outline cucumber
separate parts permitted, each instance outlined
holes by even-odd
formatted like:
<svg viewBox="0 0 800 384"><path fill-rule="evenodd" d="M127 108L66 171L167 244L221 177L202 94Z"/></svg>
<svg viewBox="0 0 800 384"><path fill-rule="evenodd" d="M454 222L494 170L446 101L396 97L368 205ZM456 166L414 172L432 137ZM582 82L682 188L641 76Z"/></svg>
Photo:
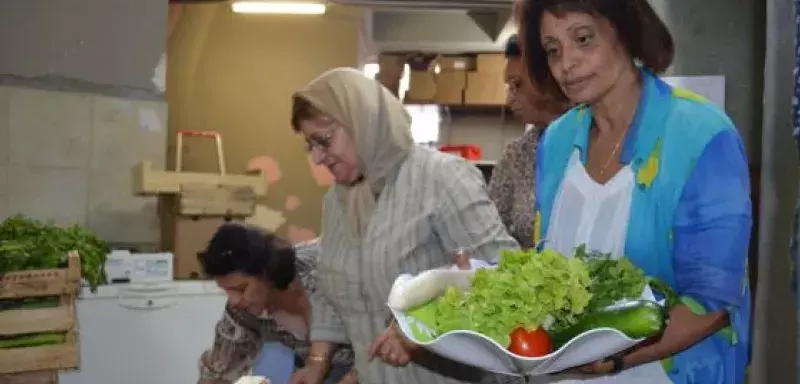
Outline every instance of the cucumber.
<svg viewBox="0 0 800 384"><path fill-rule="evenodd" d="M556 350L580 334L587 331L600 328L612 328L618 330L633 339L652 337L662 332L666 325L667 315L666 310L655 302L643 300L638 300L608 307L586 314L576 324L561 331L553 332L551 337Z"/></svg>
<svg viewBox="0 0 800 384"><path fill-rule="evenodd" d="M59 344L63 344L66 340L66 334L48 333L43 334L38 334L19 336L10 338L0 339L0 349L10 349Z"/></svg>

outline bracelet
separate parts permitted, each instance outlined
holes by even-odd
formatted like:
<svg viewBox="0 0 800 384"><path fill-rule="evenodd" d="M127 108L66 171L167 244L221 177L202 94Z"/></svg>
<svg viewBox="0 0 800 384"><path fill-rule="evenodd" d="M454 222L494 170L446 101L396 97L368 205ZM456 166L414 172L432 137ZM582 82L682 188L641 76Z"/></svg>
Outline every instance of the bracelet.
<svg viewBox="0 0 800 384"><path fill-rule="evenodd" d="M323 356L319 355L309 354L307 358L307 362L311 362L322 363L327 364L329 360L327 356Z"/></svg>
<svg viewBox="0 0 800 384"><path fill-rule="evenodd" d="M620 373L623 369L624 371L625 365L624 358L625 354L621 353L620 354L614 355L608 358L607 361L611 361L613 365L610 374L615 374Z"/></svg>

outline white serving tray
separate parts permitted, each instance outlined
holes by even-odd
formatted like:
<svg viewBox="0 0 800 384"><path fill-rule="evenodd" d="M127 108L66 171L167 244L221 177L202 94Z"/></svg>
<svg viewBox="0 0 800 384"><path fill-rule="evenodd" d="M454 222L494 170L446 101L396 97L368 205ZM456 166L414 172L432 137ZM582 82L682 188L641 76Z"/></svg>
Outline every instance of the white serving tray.
<svg viewBox="0 0 800 384"><path fill-rule="evenodd" d="M425 342L417 339L412 331L413 326L419 331L430 333L430 329L403 311L390 307L398 325L406 337L413 342L440 355L456 361L492 372L517 376L530 375L537 376L555 373L594 362L628 349L645 339L632 339L616 329L600 328L585 332L577 336L559 349L546 356L533 358L515 355L493 340L474 331L451 331L443 334L430 341ZM413 280L409 275L403 275L397 278L392 289L393 293L403 289L403 286ZM647 285L642 298L655 301L652 291ZM460 282L459 286L468 286L469 282ZM465 279L469 279L472 274L463 274Z"/></svg>

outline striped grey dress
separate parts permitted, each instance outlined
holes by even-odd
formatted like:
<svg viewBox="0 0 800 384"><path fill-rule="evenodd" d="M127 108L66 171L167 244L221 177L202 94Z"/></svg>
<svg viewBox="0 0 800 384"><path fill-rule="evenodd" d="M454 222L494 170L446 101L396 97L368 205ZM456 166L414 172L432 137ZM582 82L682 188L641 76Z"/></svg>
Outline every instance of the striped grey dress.
<svg viewBox="0 0 800 384"><path fill-rule="evenodd" d="M503 248L518 247L516 241L508 235L495 207L488 197L481 173L464 159L416 146L404 162L389 176L371 217L369 229L359 242L349 236L343 208L331 190L324 199L321 251L318 268L317 302L313 303L311 341L352 342L359 384L435 384L496 381L500 379L474 368L465 366L421 350L412 363L404 367L391 367L378 359L368 362L366 354L371 343L386 327L389 312L385 304L392 284L397 276L404 273L415 273L449 264L455 251L460 248L468 249L476 259L494 260Z"/></svg>

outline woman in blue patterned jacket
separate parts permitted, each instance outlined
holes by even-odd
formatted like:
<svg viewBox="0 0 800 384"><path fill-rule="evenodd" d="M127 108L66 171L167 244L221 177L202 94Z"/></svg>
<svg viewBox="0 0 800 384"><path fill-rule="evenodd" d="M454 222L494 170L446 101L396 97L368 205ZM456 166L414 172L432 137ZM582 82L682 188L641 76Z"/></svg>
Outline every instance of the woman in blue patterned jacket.
<svg viewBox="0 0 800 384"><path fill-rule="evenodd" d="M680 303L670 309L670 322L661 336L635 349L583 367L574 378L550 377L543 382L640 383L742 383L748 359L751 299L747 279L747 253L752 219L747 161L739 133L725 112L697 94L669 86L657 76L670 66L675 50L670 32L646 0L535 0L527 3L523 23L523 48L531 77L543 88L578 105L548 127L540 144L537 163L535 240L568 255L581 243L591 250L629 258L649 275L669 282L681 297Z"/></svg>

